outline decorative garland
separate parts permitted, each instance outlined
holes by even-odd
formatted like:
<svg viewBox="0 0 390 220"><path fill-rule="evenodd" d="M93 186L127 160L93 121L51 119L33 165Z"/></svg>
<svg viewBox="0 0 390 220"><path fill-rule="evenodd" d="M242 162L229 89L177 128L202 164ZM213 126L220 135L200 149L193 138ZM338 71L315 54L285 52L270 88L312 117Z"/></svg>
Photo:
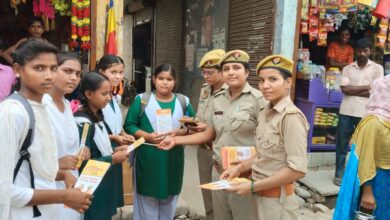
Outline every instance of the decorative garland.
<svg viewBox="0 0 390 220"><path fill-rule="evenodd" d="M62 16L71 16L70 5L70 1L66 0L51 0L51 1L53 5L55 10Z"/></svg>
<svg viewBox="0 0 390 220"><path fill-rule="evenodd" d="M71 13L72 14L71 19L71 37L72 41L70 43L70 48L75 48L79 45L79 41L81 41L81 45L80 45L82 49L87 50L91 48L91 46L90 39L91 41L90 32L90 0L72 0Z"/></svg>

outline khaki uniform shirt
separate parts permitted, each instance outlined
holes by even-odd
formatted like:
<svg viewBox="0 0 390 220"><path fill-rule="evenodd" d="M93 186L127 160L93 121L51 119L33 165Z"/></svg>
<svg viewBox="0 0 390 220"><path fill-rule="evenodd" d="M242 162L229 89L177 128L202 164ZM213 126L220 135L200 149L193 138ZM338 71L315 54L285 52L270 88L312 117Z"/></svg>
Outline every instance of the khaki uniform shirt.
<svg viewBox="0 0 390 220"><path fill-rule="evenodd" d="M212 113L209 126L215 129L216 137L213 143L214 157L213 155L214 160L221 164L220 153L221 148L225 146L254 146L254 133L256 126L257 117L260 111L266 106L266 102L262 94L259 90L253 88L247 83L239 96L232 100L230 94L230 89L225 90L224 94L215 97L212 107Z"/></svg>
<svg viewBox="0 0 390 220"><path fill-rule="evenodd" d="M362 68L358 67L357 61L343 68L341 82L341 86L351 85L352 86L360 86L369 85L376 79L380 78L384 76L384 71L382 66L368 59L368 63ZM369 99L365 97L353 96L345 95L345 93L340 107L339 113L344 115L362 118L366 112L366 107Z"/></svg>
<svg viewBox="0 0 390 220"><path fill-rule="evenodd" d="M252 173L253 179L258 180L271 176L284 167L289 167L296 171L306 173L308 164L307 157L307 137L309 125L304 115L292 102L289 96L288 96L279 101L273 108L270 103L258 116L258 126L257 126L255 139L257 154L252 166Z"/></svg>
<svg viewBox="0 0 390 220"><path fill-rule="evenodd" d="M211 123L206 121L210 118L210 117L212 105L214 98L219 95L224 93L223 92L229 87L225 84L223 84L223 85L220 89L216 91L212 91L212 88L206 83L202 85L200 95L197 113L196 117L201 121L207 123L207 124Z"/></svg>

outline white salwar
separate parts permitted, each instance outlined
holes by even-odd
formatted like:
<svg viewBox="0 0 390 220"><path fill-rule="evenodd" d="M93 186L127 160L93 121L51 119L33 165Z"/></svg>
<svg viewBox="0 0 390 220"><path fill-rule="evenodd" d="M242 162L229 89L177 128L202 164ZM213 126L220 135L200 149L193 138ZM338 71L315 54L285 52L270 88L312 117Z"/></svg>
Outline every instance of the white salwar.
<svg viewBox="0 0 390 220"><path fill-rule="evenodd" d="M112 107L109 102L102 110L104 117L104 121L106 122L110 129L112 133L113 134L117 135L121 133L122 129L122 115L121 110L119 106L120 99L121 99L119 95L115 95L117 96L113 96L112 98L114 109Z"/></svg>
<svg viewBox="0 0 390 220"><path fill-rule="evenodd" d="M57 142L58 152L58 159L68 155L77 155L80 149L79 142L79 134L77 125L72 113L71 107L69 101L63 98L62 100L65 107L63 113L58 109L50 95L46 94L43 98L43 102L48 106L48 115L55 133ZM58 204L58 208L59 214L61 220L77 220L81 219L81 214L74 210L66 207L62 204ZM62 181L57 181L56 183L57 189L66 189L65 183ZM79 175L77 168L76 170L69 170L72 174L74 176L78 179Z"/></svg>
<svg viewBox="0 0 390 220"><path fill-rule="evenodd" d="M33 196L34 192L30 184L30 176L28 163L24 160L13 184L13 172L19 158L20 158L19 151L28 131L29 123L29 116L22 104L14 100L5 100L0 105L0 138L1 142L0 165L0 219L23 220L33 218L33 211L32 206L26 206ZM55 179L58 171L57 148L54 134L48 117L47 106L33 101L29 101L32 107L35 118L35 132L32 145L28 149L31 155L30 162L31 160L35 183L35 189L48 190L56 190ZM54 220L58 219L58 211L56 203L51 205L39 205L38 208L42 215L33 219L46 220Z"/></svg>

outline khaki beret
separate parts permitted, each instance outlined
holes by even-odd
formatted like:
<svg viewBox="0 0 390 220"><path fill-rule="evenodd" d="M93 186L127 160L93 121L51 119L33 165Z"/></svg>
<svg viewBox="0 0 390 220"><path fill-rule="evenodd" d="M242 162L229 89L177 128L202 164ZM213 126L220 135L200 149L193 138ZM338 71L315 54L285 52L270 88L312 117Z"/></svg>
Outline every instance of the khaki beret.
<svg viewBox="0 0 390 220"><path fill-rule="evenodd" d="M271 55L266 57L258 63L256 70L256 74L259 75L259 71L262 69L266 69L271 68L281 70L286 72L292 75L293 70L293 66L294 64L292 60L281 55Z"/></svg>
<svg viewBox="0 0 390 220"><path fill-rule="evenodd" d="M244 51L240 50L234 50L227 52L219 61L219 66L222 66L222 64L227 63L235 62L242 63L249 63L249 59L250 59L249 55Z"/></svg>
<svg viewBox="0 0 390 220"><path fill-rule="evenodd" d="M225 51L221 49L217 49L210 51L205 54L201 60L199 64L199 68L208 68L217 67L220 59L225 53Z"/></svg>

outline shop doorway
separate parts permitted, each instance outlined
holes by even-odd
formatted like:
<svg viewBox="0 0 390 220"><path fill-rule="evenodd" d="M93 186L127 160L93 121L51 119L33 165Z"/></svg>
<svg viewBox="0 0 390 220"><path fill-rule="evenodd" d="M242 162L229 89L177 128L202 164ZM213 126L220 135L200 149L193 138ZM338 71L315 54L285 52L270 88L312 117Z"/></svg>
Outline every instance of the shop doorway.
<svg viewBox="0 0 390 220"><path fill-rule="evenodd" d="M144 24L136 25L133 29L133 57L134 73L134 77L136 88L137 93L142 93L146 91L149 85L146 85L147 79L151 74L150 72L152 60L152 22L142 23Z"/></svg>

